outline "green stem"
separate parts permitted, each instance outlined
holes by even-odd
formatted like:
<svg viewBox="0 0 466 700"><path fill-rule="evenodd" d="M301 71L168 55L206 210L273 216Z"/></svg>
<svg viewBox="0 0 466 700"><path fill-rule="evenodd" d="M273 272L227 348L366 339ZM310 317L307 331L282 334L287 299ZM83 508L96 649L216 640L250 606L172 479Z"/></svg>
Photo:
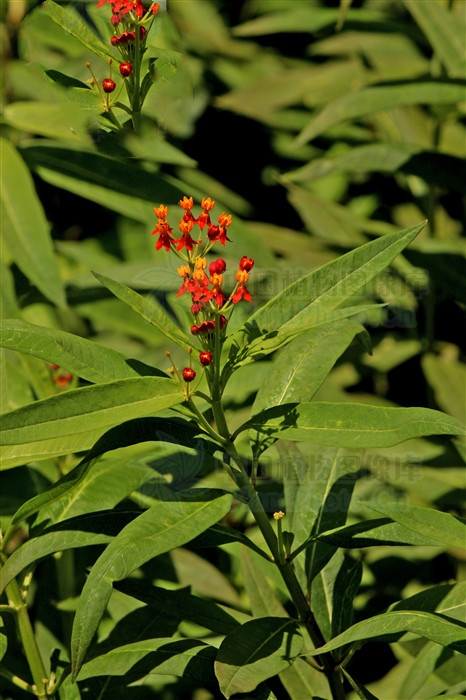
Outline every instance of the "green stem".
<svg viewBox="0 0 466 700"><path fill-rule="evenodd" d="M135 133L139 133L141 120L140 87L141 50L140 26L136 24L135 37L135 47L134 70L133 72L134 76L133 92L131 104L133 128Z"/></svg>
<svg viewBox="0 0 466 700"><path fill-rule="evenodd" d="M35 695L35 691L34 687L14 674L4 667L0 667L0 676L4 677L14 685L18 687L24 691Z"/></svg>
<svg viewBox="0 0 466 700"><path fill-rule="evenodd" d="M19 633L35 687L35 692L40 700L49 700L50 697L47 692L47 676L29 617L26 603L23 599L21 590L16 580L13 580L6 588L6 593L10 606L16 611L18 624Z"/></svg>

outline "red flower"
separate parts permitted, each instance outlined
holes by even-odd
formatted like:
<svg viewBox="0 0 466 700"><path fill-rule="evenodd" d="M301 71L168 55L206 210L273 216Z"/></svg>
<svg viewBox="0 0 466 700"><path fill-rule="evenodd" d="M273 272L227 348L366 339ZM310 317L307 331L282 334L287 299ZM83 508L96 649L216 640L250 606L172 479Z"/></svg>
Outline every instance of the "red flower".
<svg viewBox="0 0 466 700"><path fill-rule="evenodd" d="M240 283L231 298L233 303L238 303L243 297L247 301L252 301L252 298L250 294L245 285Z"/></svg>
<svg viewBox="0 0 466 700"><path fill-rule="evenodd" d="M163 220L159 220L155 228L151 233L154 235L158 233L159 237L156 244L155 249L158 250L163 246L167 252L170 251L170 245L177 241L169 235L173 232L167 221Z"/></svg>
<svg viewBox="0 0 466 700"><path fill-rule="evenodd" d="M193 240L190 234L192 230L194 225L193 221L186 220L182 219L179 223L179 228L183 235L179 239L175 239L175 242L178 243L177 250L181 250L184 246L189 251L193 251L193 246L200 243L199 239L198 241Z"/></svg>

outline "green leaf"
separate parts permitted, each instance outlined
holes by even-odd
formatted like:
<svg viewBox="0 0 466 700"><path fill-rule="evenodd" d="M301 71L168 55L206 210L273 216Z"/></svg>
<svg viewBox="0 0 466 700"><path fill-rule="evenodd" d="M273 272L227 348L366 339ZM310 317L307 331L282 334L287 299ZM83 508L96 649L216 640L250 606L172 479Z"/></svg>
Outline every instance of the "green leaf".
<svg viewBox="0 0 466 700"><path fill-rule="evenodd" d="M421 365L427 380L434 391L436 400L438 404L442 409L462 422L466 422L466 403L464 399L464 388L466 385L466 369L465 365L454 357L450 356L448 352L444 352L446 354L438 356L431 353L425 353L421 360Z"/></svg>
<svg viewBox="0 0 466 700"><path fill-rule="evenodd" d="M382 270L390 264L394 259L418 234L424 226L424 222L408 229L383 236L360 247L330 262L293 283L258 310L250 317L245 325L234 334L231 342L241 347L245 345L250 347L254 340L268 334L276 333L284 334L305 327L309 315L323 323L330 321L329 314L349 299Z"/></svg>
<svg viewBox="0 0 466 700"><path fill-rule="evenodd" d="M406 528L448 547L455 547L461 550L466 550L466 522L451 514L427 508L399 503L373 504L368 502L368 507L389 517Z"/></svg>
<svg viewBox="0 0 466 700"><path fill-rule="evenodd" d="M363 448L392 446L411 438L429 435L457 435L464 434L464 427L452 417L435 410L420 408L381 407L362 404L316 402L314 403L288 404L275 408L268 409L254 416L237 430L237 434L245 429L253 429L272 437L282 439L311 442L322 445Z"/></svg>
<svg viewBox="0 0 466 700"><path fill-rule="evenodd" d="M107 63L109 59L112 59L113 65L116 66L118 60L110 52L109 47L100 40L96 36L84 22L74 7L70 6L63 7L59 5L51 0L45 0L42 6L44 10L51 18L55 22L67 33L79 40L84 46L102 59Z"/></svg>
<svg viewBox="0 0 466 700"><path fill-rule="evenodd" d="M236 693L253 691L261 682L270 678L289 667L302 649L303 641L297 622L286 618L264 617L246 623L237 628L226 637L220 646L215 664L215 671L223 694L227 699Z"/></svg>
<svg viewBox="0 0 466 700"><path fill-rule="evenodd" d="M149 295L145 297L134 291L122 284L100 274L93 272L94 276L118 298L127 304L143 318L151 323L167 337L181 347L187 350L192 346L192 342L188 336L174 323L158 303L154 297Z"/></svg>
<svg viewBox="0 0 466 700"><path fill-rule="evenodd" d="M125 421L161 411L184 401L184 397L178 385L173 380L157 377L129 378L67 391L4 414L0 434L1 453L4 467L10 467L29 461L89 449L107 429Z"/></svg>
<svg viewBox="0 0 466 700"><path fill-rule="evenodd" d="M52 554L60 551L94 545L108 544L127 522L134 517L134 513L129 514L122 511L115 513L107 512L71 519L65 523L55 526L28 540L12 553L5 563L0 572L0 593L4 591L5 587L24 569L31 564Z"/></svg>
<svg viewBox="0 0 466 700"><path fill-rule="evenodd" d="M342 665L341 669L344 675L358 696L363 700L377 700L379 699L368 690L354 679L353 679Z"/></svg>
<svg viewBox="0 0 466 700"><path fill-rule="evenodd" d="M122 645L85 663L80 670L77 681L80 681L98 676L123 676L135 679L150 674L171 675L190 679L203 684L211 682L214 675L214 661L218 649L199 640L189 639L180 639L174 641L171 637L150 639ZM132 668L137 664L137 671L132 672Z"/></svg>
<svg viewBox="0 0 466 700"><path fill-rule="evenodd" d="M287 614L264 574L263 570L257 564L254 556L247 550L243 549L241 553L241 567L246 591L254 614L256 618L271 616L287 618ZM290 697L326 697L329 691L325 676L315 668L306 663L304 659L297 657L293 664L279 674L280 678Z"/></svg>
<svg viewBox="0 0 466 700"><path fill-rule="evenodd" d="M461 192L465 191L466 167L462 159L446 154L425 150L418 146L402 143L378 143L356 147L345 153L329 158L314 159L307 164L291 172L285 174L280 178L284 183L291 182L307 182L339 172L356 173L367 173L380 172L395 173L399 171L408 174L416 175L428 182L444 188Z"/></svg>
<svg viewBox="0 0 466 700"><path fill-rule="evenodd" d="M114 539L94 565L87 579L82 592L74 621L71 644L73 678L78 674L88 647L97 629L112 591L112 585L114 581L123 579L140 566L154 557L184 544L222 518L229 511L232 496L216 491L193 490L190 495L186 491L184 495L185 500L159 502L130 523Z"/></svg>
<svg viewBox="0 0 466 700"><path fill-rule="evenodd" d="M18 130L50 138L76 141L84 146L91 146L92 142L87 133L87 128L95 122L99 104L92 100L92 106L97 110L94 114L89 110L77 109L76 104L70 101L57 102L17 101L6 106L4 112L5 119L10 126ZM90 90L80 90L84 97L94 98Z"/></svg>
<svg viewBox="0 0 466 700"><path fill-rule="evenodd" d="M3 209L2 230L6 244L16 263L27 278L53 303L63 308L66 306L65 294L60 278L57 262L54 256L48 225L43 209L35 190L32 178L22 159L9 141L2 139L0 145L2 156L2 167L0 177L1 200Z"/></svg>
<svg viewBox="0 0 466 700"><path fill-rule="evenodd" d="M432 2L420 4L412 0L404 0L404 4L412 15L415 20L430 42L436 55L444 65L450 77L464 78L466 67L466 62L464 38L464 31L465 27L464 18L459 18L458 13L450 12L440 2ZM460 14L463 8L459 8Z"/></svg>
<svg viewBox="0 0 466 700"><path fill-rule="evenodd" d="M60 499L69 498L72 502L74 494L79 498L83 493L76 490L97 458L107 452L134 444L151 441L162 441L175 442L192 447L199 432L196 426L183 419L160 418L145 418L128 421L104 433L81 462L71 471L49 489L33 497L24 503L13 516L8 529L8 534L21 522L32 516L40 510L44 510L53 503ZM86 490L90 487L86 483L82 488ZM100 507L101 501L96 502L96 507ZM206 449L210 443L206 443Z"/></svg>
<svg viewBox="0 0 466 700"><path fill-rule="evenodd" d="M220 635L226 635L241 623L247 620L250 616L236 610L193 595L183 590L167 590L142 580L132 578L119 582L115 582L114 588L145 603L156 610L164 610L169 615L181 620L188 620Z"/></svg>
<svg viewBox="0 0 466 700"><path fill-rule="evenodd" d="M167 177L155 173L151 173L136 165L92 152L49 141L40 145L35 144L22 148L22 154L29 165L38 175L48 183L106 207L116 212L146 224L153 213L152 208L161 201L166 203L177 202L185 193Z"/></svg>
<svg viewBox="0 0 466 700"><path fill-rule="evenodd" d="M39 326L17 319L2 321L0 332L0 346L13 350L32 355L39 358L59 365L68 371L92 383L105 382L113 380L145 375L157 376L167 378L164 373L140 361L128 358L116 351L84 338L59 330Z"/></svg>
<svg viewBox="0 0 466 700"><path fill-rule="evenodd" d="M308 7L304 4L296 7L287 7L285 11L270 12L262 16L248 21L234 28L233 33L237 36L260 36L264 34L270 34L292 32L316 32L327 27L336 25L341 14L337 8L324 8L313 5ZM370 21L375 22L382 16L378 13L360 9L352 11L348 10L346 21L353 19L357 21Z"/></svg>
<svg viewBox="0 0 466 700"><path fill-rule="evenodd" d="M310 401L339 357L352 341L355 335L363 329L357 321L345 320L331 325L325 325L304 333L291 342L281 353L271 368L256 396L252 409L253 414L270 407L296 401Z"/></svg>
<svg viewBox="0 0 466 700"><path fill-rule="evenodd" d="M466 652L465 632L466 627L464 623L458 623L439 614L429 613L421 611L401 610L386 612L357 623L347 630L318 649L308 652L311 656L338 649L344 645L362 642L376 638L397 638L406 632L410 632L430 640L443 646L458 650L462 653Z"/></svg>
<svg viewBox="0 0 466 700"><path fill-rule="evenodd" d="M326 105L317 116L312 119L297 138L297 144L305 144L331 127L351 119L359 119L370 114L400 106L424 104L455 104L464 100L464 85L460 82L450 82L438 80L424 81L408 81L394 85L377 86L365 88L356 92L350 92Z"/></svg>

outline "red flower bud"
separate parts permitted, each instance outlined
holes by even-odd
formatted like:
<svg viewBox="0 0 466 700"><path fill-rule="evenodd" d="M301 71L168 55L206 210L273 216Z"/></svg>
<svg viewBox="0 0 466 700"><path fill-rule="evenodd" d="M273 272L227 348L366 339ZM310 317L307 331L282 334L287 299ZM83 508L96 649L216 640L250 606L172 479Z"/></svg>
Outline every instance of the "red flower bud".
<svg viewBox="0 0 466 700"><path fill-rule="evenodd" d="M121 63L119 67L120 73L122 77L128 77L132 72L132 68L133 70L132 64L128 62L123 62L125 63Z"/></svg>
<svg viewBox="0 0 466 700"><path fill-rule="evenodd" d="M120 42L121 37L119 36L112 36L110 40L112 45L115 46L119 44Z"/></svg>
<svg viewBox="0 0 466 700"><path fill-rule="evenodd" d="M146 28L141 26L139 32L139 34L140 40L144 40L144 39L147 34L147 30L145 29Z"/></svg>
<svg viewBox="0 0 466 700"><path fill-rule="evenodd" d="M191 368L184 368L182 372L183 378L186 382L190 382L194 380L196 376L196 372Z"/></svg>
<svg viewBox="0 0 466 700"><path fill-rule="evenodd" d="M108 78L107 78L102 81L102 87L104 92L106 93L110 93L114 91L116 86L116 84L112 79Z"/></svg>
<svg viewBox="0 0 466 700"><path fill-rule="evenodd" d="M254 261L253 259L246 256L243 256L240 261L239 264L239 269L243 271L249 272L252 268L254 265Z"/></svg>
<svg viewBox="0 0 466 700"><path fill-rule="evenodd" d="M200 353L199 358L201 365L206 366L207 366L211 363L212 359L212 354L208 351L204 351Z"/></svg>
<svg viewBox="0 0 466 700"><path fill-rule="evenodd" d="M191 309L190 309L192 314L196 315L201 311L202 307L202 305L201 304L196 302L191 305Z"/></svg>
<svg viewBox="0 0 466 700"><path fill-rule="evenodd" d="M225 271L226 267L226 261L220 258L215 261L209 264L209 269L210 275L217 274L221 274Z"/></svg>
<svg viewBox="0 0 466 700"><path fill-rule="evenodd" d="M201 330L201 329L200 325L195 325L191 326L191 333L194 335L198 334Z"/></svg>
<svg viewBox="0 0 466 700"><path fill-rule="evenodd" d="M227 323L227 320L225 316L223 315L221 315L219 319L220 323L220 329L223 329Z"/></svg>

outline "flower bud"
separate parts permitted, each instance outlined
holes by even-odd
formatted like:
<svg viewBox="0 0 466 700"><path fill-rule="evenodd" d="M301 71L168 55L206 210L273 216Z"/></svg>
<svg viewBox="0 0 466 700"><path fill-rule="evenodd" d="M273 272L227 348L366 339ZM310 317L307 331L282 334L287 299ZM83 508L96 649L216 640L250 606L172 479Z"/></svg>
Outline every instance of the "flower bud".
<svg viewBox="0 0 466 700"><path fill-rule="evenodd" d="M133 70L132 64L128 62L123 62L125 63L121 63L119 67L120 73L122 77L128 77L132 72L132 68Z"/></svg>
<svg viewBox="0 0 466 700"><path fill-rule="evenodd" d="M219 319L220 325L220 329L222 329L226 326L227 322L227 320L225 316L224 315L220 315Z"/></svg>
<svg viewBox="0 0 466 700"><path fill-rule="evenodd" d="M206 366L210 365L210 364L212 360L212 354L208 351L204 351L200 353L199 358L201 365Z"/></svg>
<svg viewBox="0 0 466 700"><path fill-rule="evenodd" d="M118 45L120 42L121 37L119 36L112 36L110 40L111 44L114 46Z"/></svg>
<svg viewBox="0 0 466 700"><path fill-rule="evenodd" d="M183 369L182 374L183 378L186 382L190 382L194 380L196 376L196 372L191 368L188 367Z"/></svg>
<svg viewBox="0 0 466 700"><path fill-rule="evenodd" d="M147 34L147 30L145 29L146 28L141 26L139 32L139 34L140 40L144 40L144 39Z"/></svg>
<svg viewBox="0 0 466 700"><path fill-rule="evenodd" d="M243 256L240 261L239 264L239 269L243 271L249 272L252 268L254 264L254 260L253 259L246 256Z"/></svg>
<svg viewBox="0 0 466 700"><path fill-rule="evenodd" d="M116 86L116 84L111 78L107 78L102 81L102 87L104 92L106 93L110 93L114 91Z"/></svg>
<svg viewBox="0 0 466 700"><path fill-rule="evenodd" d="M226 263L224 259L218 258L217 260L209 264L209 272L211 276L215 274L221 274L225 271L226 267Z"/></svg>

